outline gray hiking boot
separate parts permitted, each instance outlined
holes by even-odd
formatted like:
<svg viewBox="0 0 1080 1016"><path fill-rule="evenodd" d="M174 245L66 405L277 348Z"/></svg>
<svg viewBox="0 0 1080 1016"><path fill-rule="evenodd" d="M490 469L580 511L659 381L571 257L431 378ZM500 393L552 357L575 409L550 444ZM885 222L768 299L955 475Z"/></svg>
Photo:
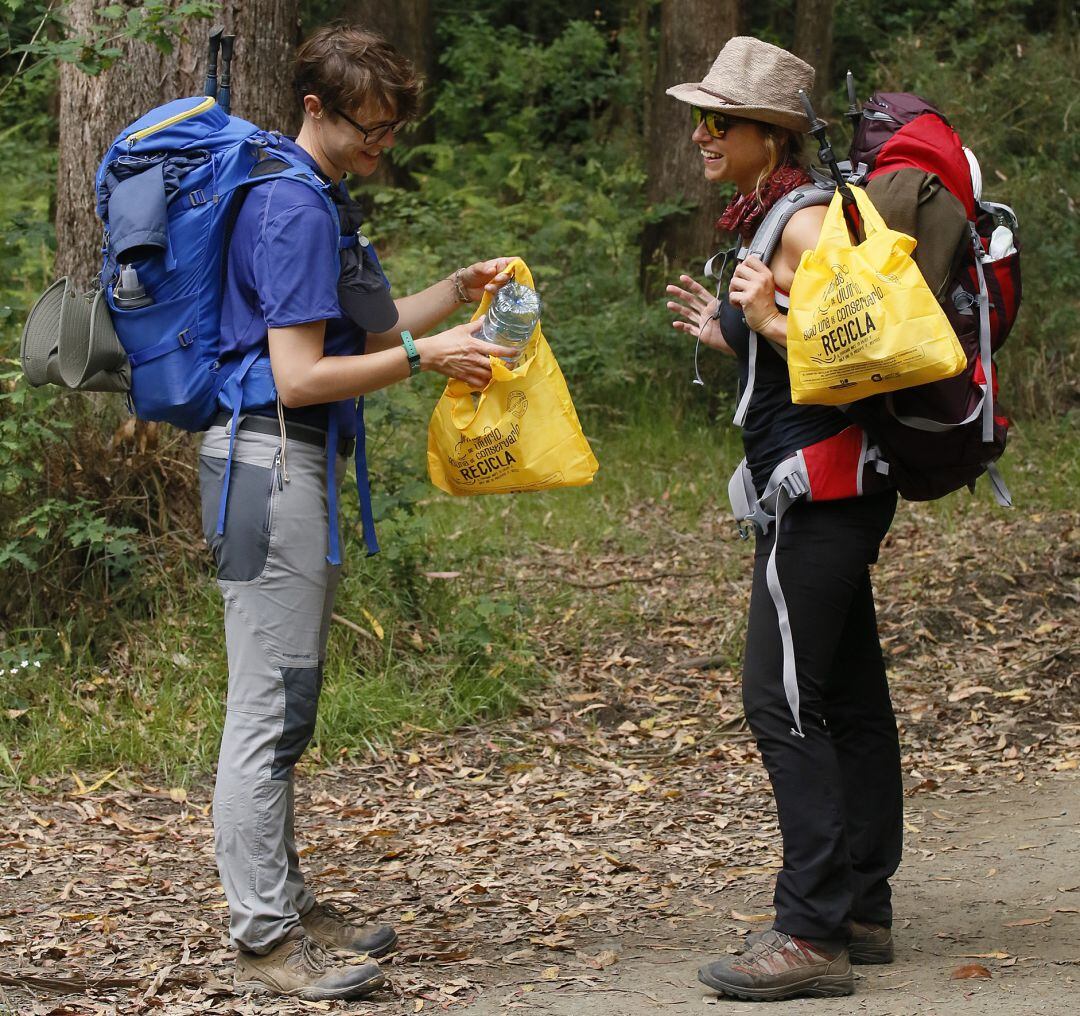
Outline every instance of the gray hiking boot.
<svg viewBox="0 0 1080 1016"><path fill-rule="evenodd" d="M376 962L352 965L337 960L298 927L293 929L279 945L265 955L241 951L237 955L234 985L237 992L296 997L309 1001L348 1000L362 998L383 985L385 979Z"/></svg>
<svg viewBox="0 0 1080 1016"><path fill-rule="evenodd" d="M797 997L828 997L850 995L854 990L854 979L847 951L829 952L804 940L771 930L759 934L748 950L740 955L719 960L702 967L698 973L699 981L721 994L747 1000L766 1001L779 1001Z"/></svg>
<svg viewBox="0 0 1080 1016"><path fill-rule="evenodd" d="M890 928L879 925L859 922L852 920L848 925L850 936L848 947L850 961L854 964L888 964L893 962L895 956L892 932Z"/></svg>
<svg viewBox="0 0 1080 1016"><path fill-rule="evenodd" d="M849 934L848 951L851 964L888 964L894 961L894 944L891 929L880 925L852 921L847 924ZM767 932L753 932L745 937L745 948L749 949Z"/></svg>
<svg viewBox="0 0 1080 1016"><path fill-rule="evenodd" d="M301 924L308 935L322 947L376 958L384 955L394 948L398 937L393 928L383 925L359 925L351 922L346 914L332 905L316 903L301 919Z"/></svg>

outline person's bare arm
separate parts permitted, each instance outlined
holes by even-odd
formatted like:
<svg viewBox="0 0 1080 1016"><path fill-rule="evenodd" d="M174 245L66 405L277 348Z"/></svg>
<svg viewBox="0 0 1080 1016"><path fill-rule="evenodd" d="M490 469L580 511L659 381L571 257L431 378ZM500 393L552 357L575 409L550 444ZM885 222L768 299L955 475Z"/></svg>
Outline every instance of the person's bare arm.
<svg viewBox="0 0 1080 1016"><path fill-rule="evenodd" d="M828 206L812 206L799 210L789 221L781 238L780 246L770 265L773 271L777 287L789 293L804 252L814 249L817 245Z"/></svg>
<svg viewBox="0 0 1080 1016"><path fill-rule="evenodd" d="M395 300L399 315L398 321L394 328L384 333L369 333L367 337L367 348L369 352L401 346L401 331L407 329L417 339L444 320L462 305L457 299L453 285L447 278L421 291Z"/></svg>
<svg viewBox="0 0 1080 1016"><path fill-rule="evenodd" d="M279 396L286 407L295 408L361 396L406 379L410 374L407 355L400 341L396 347L350 356L327 356L324 352L325 320L312 323L268 330L271 365ZM481 325L476 321L415 341L422 368L464 381L476 389L484 388L491 376L490 355L504 355L508 350L473 337Z"/></svg>
<svg viewBox="0 0 1080 1016"><path fill-rule="evenodd" d="M782 236L780 245L768 267L756 258L748 258L735 270L729 291L729 299L733 305L741 307L751 330L778 345L787 346L787 316L776 307L775 292L777 286L789 292L804 251L816 248L825 214L825 207L815 206L799 210L789 221Z"/></svg>
<svg viewBox="0 0 1080 1016"><path fill-rule="evenodd" d="M399 320L393 329L383 333L368 333L366 351L371 352L392 348L401 342L401 331L407 329L416 338L425 334L464 304L458 297L458 287L450 276L421 291L401 298L395 301L399 314ZM459 280L470 302L478 302L486 291L494 294L509 278L505 271L512 258L502 257L472 264L460 270Z"/></svg>

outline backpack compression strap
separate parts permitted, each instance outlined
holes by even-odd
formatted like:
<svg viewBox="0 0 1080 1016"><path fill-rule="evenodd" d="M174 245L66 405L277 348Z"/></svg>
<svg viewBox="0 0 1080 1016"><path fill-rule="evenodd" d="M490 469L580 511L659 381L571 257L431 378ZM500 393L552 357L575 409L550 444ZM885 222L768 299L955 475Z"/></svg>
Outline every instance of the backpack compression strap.
<svg viewBox="0 0 1080 1016"><path fill-rule="evenodd" d="M790 731L793 736L803 737L800 714L800 694L798 686L794 644L786 599L778 576L777 557L783 516L792 504L810 494L810 484L805 462L800 455L793 455L780 462L769 478L764 493L758 499L746 460L742 460L729 481L729 498L742 536L749 538L749 522L764 535L774 523L773 542L766 565L766 583L777 614L782 649L782 677L785 694L794 723Z"/></svg>
<svg viewBox="0 0 1080 1016"><path fill-rule="evenodd" d="M366 454L366 435L364 419L364 400L361 396L356 402L355 409L356 430L354 460L356 481L361 515L362 530L368 556L375 556L379 551L371 501ZM341 564L337 503L336 465L339 425L336 404L332 404L329 410L326 469L329 525L327 562L333 565Z"/></svg>

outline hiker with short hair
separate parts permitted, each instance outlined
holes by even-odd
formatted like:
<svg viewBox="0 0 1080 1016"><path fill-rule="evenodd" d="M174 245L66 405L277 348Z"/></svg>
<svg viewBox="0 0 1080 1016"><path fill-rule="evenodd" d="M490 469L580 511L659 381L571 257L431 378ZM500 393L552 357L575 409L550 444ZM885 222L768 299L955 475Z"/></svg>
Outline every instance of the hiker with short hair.
<svg viewBox="0 0 1080 1016"><path fill-rule="evenodd" d="M742 396L739 409L746 459L732 483L761 509L770 504L773 514L758 529L743 671L743 708L771 779L783 841L783 866L776 879L774 928L750 937L743 953L702 966L698 978L721 994L759 1000L851 994L855 988L850 962L890 962L893 954L890 879L900 862L902 841L902 792L899 744L877 629L870 571L895 513L896 491L886 484L832 500L810 500L785 486L810 446L825 457L851 434L850 421L835 407L792 404L785 358L787 296L802 255L816 246L826 210L820 203L791 214L771 258L744 257L719 301L688 275L668 288L676 328L738 359ZM801 156L803 136L810 126L797 93L813 88L814 68L782 49L745 36L726 44L703 81L676 85L667 93L692 106L693 134L707 181L734 184L737 192L717 227L735 233L744 249L753 245L758 228L778 202L812 181Z"/></svg>
<svg viewBox="0 0 1080 1016"><path fill-rule="evenodd" d="M251 185L239 208L229 243L221 331L222 362L245 359L244 392L260 390L254 375L268 361L277 398L244 404L238 417L223 411L207 433L199 456L204 532L213 549L224 603L230 686L213 803L216 857L230 912L230 934L238 952L235 981L239 990L316 999L361 998L384 982L375 958L393 949L398 935L388 926L355 924L339 910L316 902L301 872L293 831L293 769L313 735L340 559L337 544L337 492L355 444L362 502L366 488L362 422L355 400L427 369L483 388L491 373L489 357L506 351L476 338L480 321L426 336L452 312L504 284L509 257L475 262L421 292L394 300L373 248L360 231L360 213L341 182L347 173L368 177L418 109L419 83L408 60L375 33L340 25L321 29L301 45L295 59L294 84L304 121L296 140L280 139L280 151L305 166L326 186L341 217L335 221L319 189L296 179L278 178ZM368 959L351 965L330 955L331 948ZM371 550L374 539L368 508L365 530ZM228 498L227 526L217 522Z"/></svg>

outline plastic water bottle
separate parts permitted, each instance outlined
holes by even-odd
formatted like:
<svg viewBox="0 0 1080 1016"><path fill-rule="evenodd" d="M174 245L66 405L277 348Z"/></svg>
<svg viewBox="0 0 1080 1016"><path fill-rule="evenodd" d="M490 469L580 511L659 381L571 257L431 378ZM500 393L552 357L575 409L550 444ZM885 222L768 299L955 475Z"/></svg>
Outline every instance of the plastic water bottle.
<svg viewBox="0 0 1080 1016"><path fill-rule="evenodd" d="M118 309L133 310L154 304L153 298L147 295L134 267L130 265L121 265L120 279L118 285L114 287L113 296L114 302Z"/></svg>
<svg viewBox="0 0 1080 1016"><path fill-rule="evenodd" d="M485 317L481 335L486 341L514 349L514 355L506 358L510 367L517 365L541 314L541 301L536 291L511 279L500 289L494 298Z"/></svg>

